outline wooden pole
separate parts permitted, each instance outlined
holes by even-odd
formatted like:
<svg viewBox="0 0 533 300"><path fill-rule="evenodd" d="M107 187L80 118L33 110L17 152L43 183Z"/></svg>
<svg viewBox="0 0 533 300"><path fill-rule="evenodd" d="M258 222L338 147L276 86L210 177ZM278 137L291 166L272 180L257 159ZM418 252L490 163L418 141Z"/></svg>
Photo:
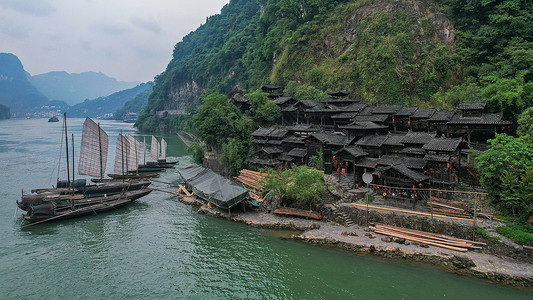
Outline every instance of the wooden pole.
<svg viewBox="0 0 533 300"><path fill-rule="evenodd" d="M369 202L368 196L369 190L369 185L367 182L367 186L366 201L366 223L367 223L366 225L368 228L369 224L369 206L368 202Z"/></svg>
<svg viewBox="0 0 533 300"><path fill-rule="evenodd" d="M66 111L64 114L64 118L65 136L66 153L67 165L67 173L68 183L70 186L70 172L69 161L69 157L68 148L69 150L68 143L68 139L67 126Z"/></svg>
<svg viewBox="0 0 533 300"><path fill-rule="evenodd" d="M399 212L411 214L421 215L430 216L430 214L428 213L418 212L405 210L388 208L375 206L369 206L369 208L390 211ZM464 220L468 221L477 222L481 222L476 220L463 218L457 217L453 217L436 214L434 216L436 217L450 219ZM353 206L361 207L365 207L365 205L354 203L350 204Z"/></svg>
<svg viewBox="0 0 533 300"><path fill-rule="evenodd" d="M75 191L75 158L74 141L74 134L72 134L72 178L73 182L72 187L72 192L74 195ZM72 203L73 205L73 201L72 199Z"/></svg>
<svg viewBox="0 0 533 300"><path fill-rule="evenodd" d="M475 196L475 201L474 208L473 219L476 220L477 210L477 199L478 197L476 193ZM473 240L475 240L476 230L476 224L474 221L473 226L474 224L473 236Z"/></svg>
<svg viewBox="0 0 533 300"><path fill-rule="evenodd" d="M102 148L101 138L100 127L99 122L98 125L98 130L99 146L100 170L100 178L103 179L103 169L104 171L103 165Z"/></svg>

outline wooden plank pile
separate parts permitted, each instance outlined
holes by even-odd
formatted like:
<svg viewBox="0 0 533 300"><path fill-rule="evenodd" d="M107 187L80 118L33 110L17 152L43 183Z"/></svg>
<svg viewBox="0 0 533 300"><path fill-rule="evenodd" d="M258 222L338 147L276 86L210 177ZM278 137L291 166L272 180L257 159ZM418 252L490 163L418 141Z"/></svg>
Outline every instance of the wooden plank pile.
<svg viewBox="0 0 533 300"><path fill-rule="evenodd" d="M486 246L486 244L484 243L461 239L450 236L403 228L394 226L372 223L370 229L377 233L403 239L425 244L462 252L466 252L469 249L483 249L479 246Z"/></svg>
<svg viewBox="0 0 533 300"><path fill-rule="evenodd" d="M473 218L474 212L474 208L468 204L460 201L446 199L435 197L431 197L431 201L427 203L426 208L431 209L433 206L433 213L438 214L449 216L465 218ZM485 218L491 220L495 219L493 214L485 213L481 212L479 208L477 208L476 216Z"/></svg>
<svg viewBox="0 0 533 300"><path fill-rule="evenodd" d="M264 191L264 184L263 180L266 176L268 174L249 170L245 169L243 169L242 171L241 169L239 176L235 177L233 177L233 179L240 182L253 189L258 193Z"/></svg>
<svg viewBox="0 0 533 300"><path fill-rule="evenodd" d="M285 215L300 217L312 219L320 220L322 219L322 215L320 213L312 211L309 211L298 209L286 207L281 207L273 211L274 214Z"/></svg>

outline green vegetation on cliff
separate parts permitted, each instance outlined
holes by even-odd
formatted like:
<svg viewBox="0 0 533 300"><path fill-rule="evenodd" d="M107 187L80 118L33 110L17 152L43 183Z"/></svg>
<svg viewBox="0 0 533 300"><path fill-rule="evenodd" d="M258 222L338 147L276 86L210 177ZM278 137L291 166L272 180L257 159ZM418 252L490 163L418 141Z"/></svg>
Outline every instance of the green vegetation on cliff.
<svg viewBox="0 0 533 300"><path fill-rule="evenodd" d="M532 5L530 1L508 0L497 1L473 0L440 0L430 1L408 0L397 1L387 0L324 1L312 0L299 1L293 0L233 0L222 9L221 14L210 17L205 24L185 37L174 48L173 57L165 71L156 77L154 91L138 122L139 127L150 130L161 130L160 121L152 118L159 109L184 109L190 105L199 106L198 97L205 92L225 93L236 88L252 90L265 83L287 86L293 81L323 91L341 89L352 91L352 96L370 102L415 104L447 108L464 101L488 101L491 111L503 110L506 118L515 121L520 112L533 104L533 88L531 68L533 64L533 44Z"/></svg>

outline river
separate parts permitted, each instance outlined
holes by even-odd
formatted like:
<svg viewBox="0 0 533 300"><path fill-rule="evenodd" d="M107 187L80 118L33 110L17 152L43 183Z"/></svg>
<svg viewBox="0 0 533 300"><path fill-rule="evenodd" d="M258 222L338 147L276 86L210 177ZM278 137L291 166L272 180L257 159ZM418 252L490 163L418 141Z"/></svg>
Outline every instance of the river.
<svg viewBox="0 0 533 300"><path fill-rule="evenodd" d="M169 194L155 191L127 207L112 212L59 222L43 224L22 228L26 223L19 218L23 212L16 207L15 200L20 198L21 190L50 186L56 182L63 123L48 123L46 119L13 119L0 121L0 233L0 299L69 299L73 298L102 299L161 298L297 298L360 299L533 299L533 291L501 286L482 280L449 273L434 265L350 253L338 250L316 247L280 238L288 232L260 229L200 214L192 207L179 202ZM109 134L110 152L108 159L108 173L112 171L116 138L120 130L133 135L140 141L151 136L138 133L130 124L113 121L100 121L103 129ZM180 165L187 165L191 160L182 141L175 136L165 135L168 145L169 160L179 160ZM75 135L75 157L79 156L79 149L83 119L68 119L68 130ZM158 180L172 183L178 179L177 170L171 169L164 172ZM65 163L61 162L60 178L66 178ZM153 183L155 187L169 189L163 183Z"/></svg>

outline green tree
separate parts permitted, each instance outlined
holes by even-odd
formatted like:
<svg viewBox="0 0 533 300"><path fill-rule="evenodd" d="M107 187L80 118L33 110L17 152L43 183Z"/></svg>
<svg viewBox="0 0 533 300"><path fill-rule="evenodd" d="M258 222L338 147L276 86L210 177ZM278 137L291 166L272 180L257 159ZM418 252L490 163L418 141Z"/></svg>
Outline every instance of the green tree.
<svg viewBox="0 0 533 300"><path fill-rule="evenodd" d="M297 99L306 100L318 100L316 101L327 99L328 97L327 93L324 92L310 85L304 84L299 84L294 81L289 81L284 90L284 95L291 96Z"/></svg>
<svg viewBox="0 0 533 300"><path fill-rule="evenodd" d="M281 109L272 100L268 99L267 94L258 89L252 93L245 94L244 97L250 101L250 108L249 113L255 123L261 126L271 124L281 117Z"/></svg>
<svg viewBox="0 0 533 300"><path fill-rule="evenodd" d="M481 183L488 191L491 202L501 211L507 215L519 218L521 221L525 221L533 211L533 145L529 143L525 143L516 138L503 134L497 134L495 139L489 140L490 148L480 155L475 160L475 165L479 170Z"/></svg>
<svg viewBox="0 0 533 300"><path fill-rule="evenodd" d="M295 167L295 168L283 171L276 171L272 169L267 170L267 175L265 180L266 184L266 190L270 191L281 200L281 204L285 206L306 209L318 209L320 202L319 192L327 190L327 188L321 173L314 169L309 169L305 166Z"/></svg>
<svg viewBox="0 0 533 300"><path fill-rule="evenodd" d="M520 115L520 116L518 120L518 125L517 134L523 139L527 142L533 144L533 106L528 108Z"/></svg>
<svg viewBox="0 0 533 300"><path fill-rule="evenodd" d="M193 154L193 160L198 164L202 165L203 163L204 156L205 152L205 150L199 143L195 142L193 142L188 146L187 150Z"/></svg>

